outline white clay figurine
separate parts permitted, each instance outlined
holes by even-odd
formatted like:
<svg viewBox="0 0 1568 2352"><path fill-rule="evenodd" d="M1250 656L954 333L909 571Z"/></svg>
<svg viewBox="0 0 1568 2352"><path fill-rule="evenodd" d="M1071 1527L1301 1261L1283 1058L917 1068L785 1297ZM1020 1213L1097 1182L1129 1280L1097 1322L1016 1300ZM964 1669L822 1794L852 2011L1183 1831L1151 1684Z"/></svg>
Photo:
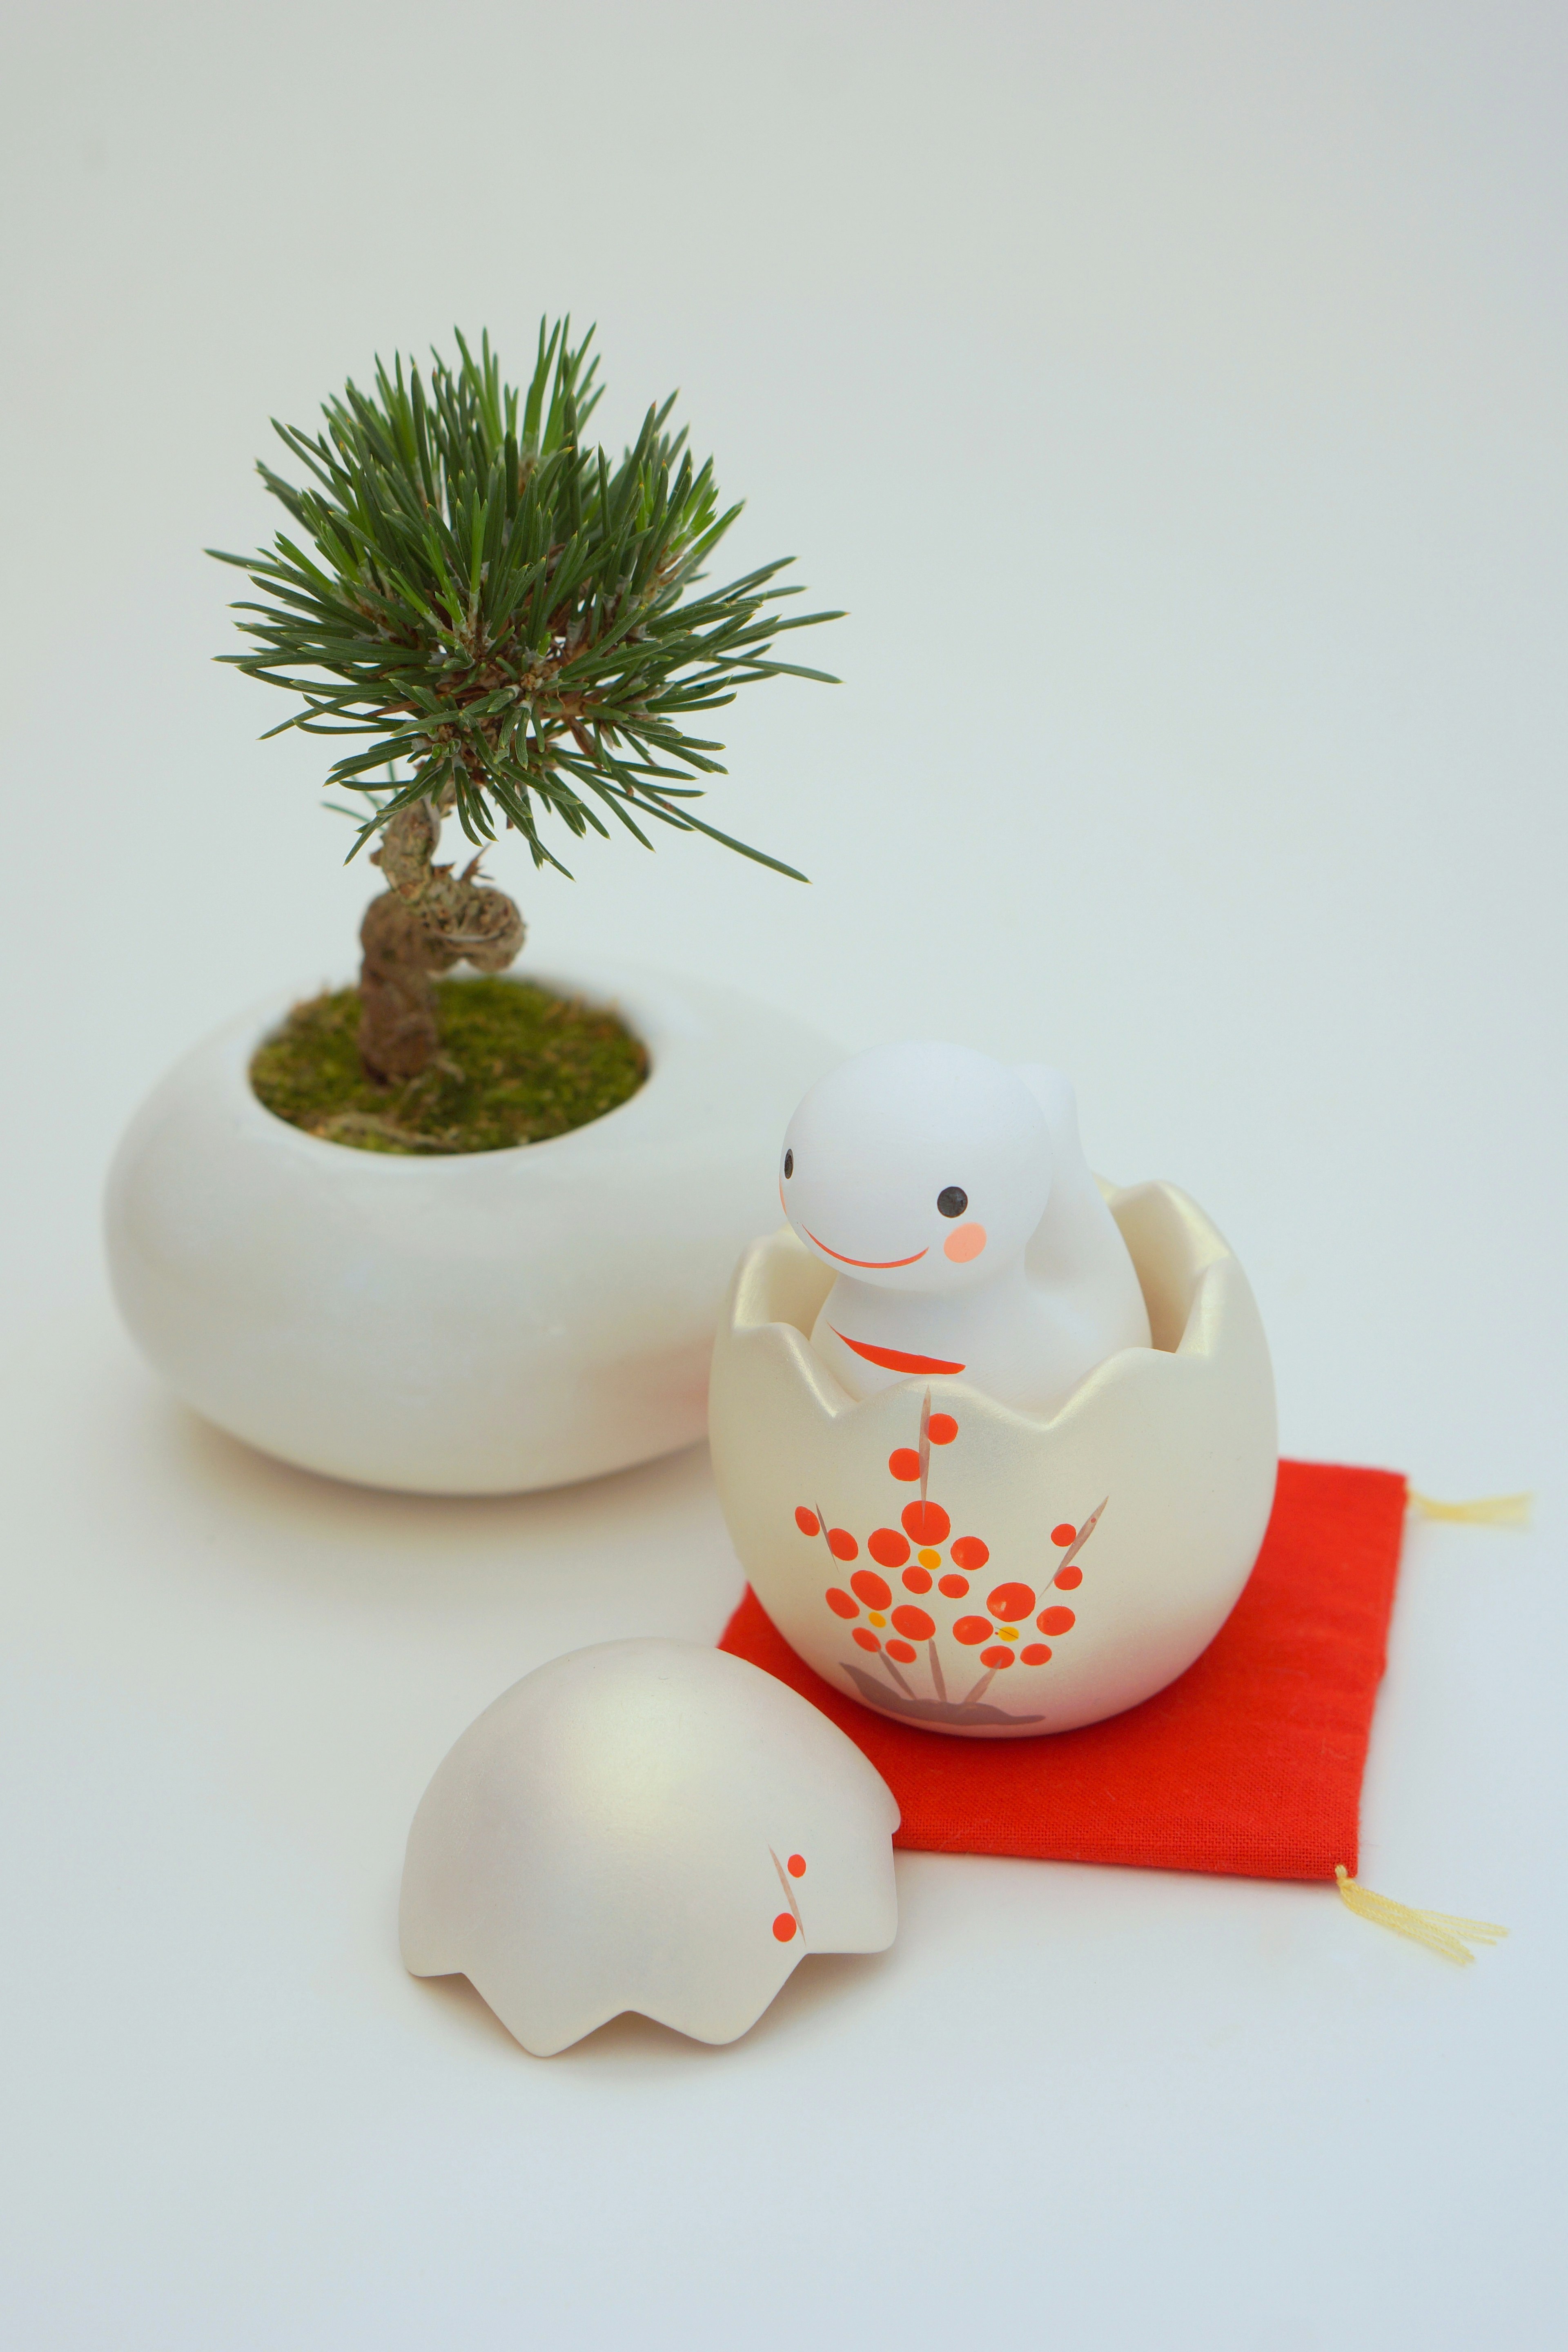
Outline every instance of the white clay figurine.
<svg viewBox="0 0 1568 2352"><path fill-rule="evenodd" d="M799 1104L785 1134L780 1194L794 1232L837 1276L812 1331L813 1345L849 1392L862 1399L909 1377L963 1377L1002 1402L1046 1415L1056 1411L1088 1374L1116 1351L1152 1344L1147 1311L1131 1256L1082 1153L1073 1089L1066 1076L1040 1066L1012 1068L962 1046L913 1043L872 1048L818 1081Z"/></svg>

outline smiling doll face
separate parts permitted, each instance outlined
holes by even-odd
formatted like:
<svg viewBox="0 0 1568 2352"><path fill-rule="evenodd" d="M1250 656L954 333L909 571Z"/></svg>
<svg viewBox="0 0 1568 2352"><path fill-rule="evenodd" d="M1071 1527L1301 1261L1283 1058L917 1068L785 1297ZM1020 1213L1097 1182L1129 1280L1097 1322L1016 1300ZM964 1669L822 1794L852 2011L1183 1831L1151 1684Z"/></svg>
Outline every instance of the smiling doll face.
<svg viewBox="0 0 1568 2352"><path fill-rule="evenodd" d="M877 1047L840 1066L806 1093L789 1124L780 1161L780 1195L790 1223L804 1243L834 1271L883 1288L952 1294L977 1286L1020 1255L1045 1210L1053 1174L1047 1129L1041 1107L1024 1081L1002 1065L965 1048L931 1043Z"/></svg>

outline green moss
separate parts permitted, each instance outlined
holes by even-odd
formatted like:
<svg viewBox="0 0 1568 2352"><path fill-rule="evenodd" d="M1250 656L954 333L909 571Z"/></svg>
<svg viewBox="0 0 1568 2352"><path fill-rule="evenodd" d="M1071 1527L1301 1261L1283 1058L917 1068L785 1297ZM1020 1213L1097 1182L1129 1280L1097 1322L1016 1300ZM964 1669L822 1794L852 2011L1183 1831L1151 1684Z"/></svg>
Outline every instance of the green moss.
<svg viewBox="0 0 1568 2352"><path fill-rule="evenodd" d="M553 994L536 985L492 976L436 982L442 1044L437 1061L416 1079L381 1087L365 1076L357 1054L360 1000L354 989L329 992L294 1007L284 1027L258 1048L249 1068L254 1092L269 1111L311 1134L358 1150L404 1154L479 1152L541 1140L587 1124L630 1098L648 1075L647 1050L614 1014Z"/></svg>

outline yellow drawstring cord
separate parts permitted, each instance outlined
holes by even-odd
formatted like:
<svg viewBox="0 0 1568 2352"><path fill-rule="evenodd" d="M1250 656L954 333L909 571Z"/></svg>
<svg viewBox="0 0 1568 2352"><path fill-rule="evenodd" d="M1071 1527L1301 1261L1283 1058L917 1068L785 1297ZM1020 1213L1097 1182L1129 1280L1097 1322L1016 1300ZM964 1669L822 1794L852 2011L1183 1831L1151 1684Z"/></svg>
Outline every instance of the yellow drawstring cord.
<svg viewBox="0 0 1568 2352"><path fill-rule="evenodd" d="M1458 1965L1469 1965L1477 1956L1467 1947L1471 1942L1490 1946L1505 1937L1509 1931L1500 1925L1415 1908L1362 1886L1342 1865L1336 1865L1335 1875L1340 1895L1347 1906L1358 1916L1419 1942Z"/></svg>
<svg viewBox="0 0 1568 2352"><path fill-rule="evenodd" d="M1407 1506L1429 1520L1480 1525L1529 1526L1533 1497L1529 1492L1455 1502L1441 1501L1407 1488Z"/></svg>

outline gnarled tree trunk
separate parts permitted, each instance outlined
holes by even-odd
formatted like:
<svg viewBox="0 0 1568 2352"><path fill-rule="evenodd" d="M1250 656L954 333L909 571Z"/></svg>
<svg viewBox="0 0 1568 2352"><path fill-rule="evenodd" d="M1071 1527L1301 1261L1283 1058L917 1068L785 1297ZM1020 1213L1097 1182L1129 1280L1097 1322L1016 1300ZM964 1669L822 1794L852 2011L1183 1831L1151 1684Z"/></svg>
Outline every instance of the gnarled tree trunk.
<svg viewBox="0 0 1568 2352"><path fill-rule="evenodd" d="M369 905L361 928L363 1010L357 1043L366 1073L380 1082L416 1077L436 1058L438 1038L433 977L465 959L482 971L500 971L512 962L525 938L524 922L514 902L498 888L476 880L479 859L475 857L461 875L433 863L440 829L439 814L428 801L399 810L385 828L374 857L390 887Z"/></svg>

